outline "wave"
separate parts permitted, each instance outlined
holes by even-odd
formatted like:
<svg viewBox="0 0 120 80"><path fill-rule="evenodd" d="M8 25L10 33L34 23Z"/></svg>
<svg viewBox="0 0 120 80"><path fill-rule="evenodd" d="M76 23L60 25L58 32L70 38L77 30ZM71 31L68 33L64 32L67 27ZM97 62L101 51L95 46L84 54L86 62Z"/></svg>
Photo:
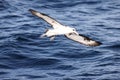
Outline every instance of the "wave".
<svg viewBox="0 0 120 80"><path fill-rule="evenodd" d="M76 51L78 52L74 51L68 52L69 53L63 52L59 53L52 55L56 57L69 58L88 58L92 57L92 58L101 54L100 53L99 51L95 51L91 50L89 52L89 50L85 52L80 52Z"/></svg>
<svg viewBox="0 0 120 80"><path fill-rule="evenodd" d="M0 68L3 69L13 69L28 68L35 68L44 69L48 69L53 67L54 69L54 65L58 64L60 61L60 60L52 58L29 58L24 56L13 54L15 55L10 54L12 55L5 55L10 58L0 59L2 61L4 61L4 64L0 64Z"/></svg>
<svg viewBox="0 0 120 80"><path fill-rule="evenodd" d="M119 73L120 73L119 69L120 63L119 65L120 58L119 51L120 53L119 34L119 19L120 21L119 14L120 10L119 0L111 0L113 1L105 0L56 0L39 0L34 1L26 0L25 1L19 0L0 0L0 25L1 23L0 30L0 79L7 80L11 80L32 79L43 79L47 80L51 79L52 80L56 79L61 80L91 80L95 79L102 80L119 80ZM67 25L70 25L74 27L82 34L90 36L94 36L93 39L100 37L103 44L99 47L86 47L71 41L61 36L56 37L54 41L49 41L49 38L38 38L44 31L46 29L51 27L40 19L32 15L32 14L27 10L31 8L49 14Z"/></svg>
<svg viewBox="0 0 120 80"><path fill-rule="evenodd" d="M40 79L43 78L47 78L47 75L37 75L39 76L35 75L30 75L24 74L22 75L17 75L17 77L26 77L28 79L38 79L36 78Z"/></svg>
<svg viewBox="0 0 120 80"><path fill-rule="evenodd" d="M8 9L10 7L9 3L4 0L1 0L0 3L0 10L2 11Z"/></svg>

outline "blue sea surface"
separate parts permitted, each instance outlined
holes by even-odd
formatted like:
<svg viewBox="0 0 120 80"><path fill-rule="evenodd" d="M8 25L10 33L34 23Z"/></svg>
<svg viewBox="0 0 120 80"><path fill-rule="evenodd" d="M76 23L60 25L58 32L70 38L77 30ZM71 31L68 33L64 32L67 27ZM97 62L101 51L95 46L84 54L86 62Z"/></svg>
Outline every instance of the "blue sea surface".
<svg viewBox="0 0 120 80"><path fill-rule="evenodd" d="M120 80L120 0L0 0L0 80ZM40 38L40 35L44 33L46 29L51 28L51 26L41 19L33 15L27 10L33 9L43 13L47 14L63 24L76 28L79 33L87 36L95 40L102 42L102 45L97 47L88 47L68 39L63 36L57 36L54 41L50 41L49 38Z"/></svg>

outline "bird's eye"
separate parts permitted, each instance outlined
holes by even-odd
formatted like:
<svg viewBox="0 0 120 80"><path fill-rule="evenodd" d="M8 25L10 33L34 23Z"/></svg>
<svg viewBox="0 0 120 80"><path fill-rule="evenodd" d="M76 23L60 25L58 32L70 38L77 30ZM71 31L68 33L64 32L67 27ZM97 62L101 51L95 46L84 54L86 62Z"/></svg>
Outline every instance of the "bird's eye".
<svg viewBox="0 0 120 80"><path fill-rule="evenodd" d="M72 30L75 31L75 29Z"/></svg>

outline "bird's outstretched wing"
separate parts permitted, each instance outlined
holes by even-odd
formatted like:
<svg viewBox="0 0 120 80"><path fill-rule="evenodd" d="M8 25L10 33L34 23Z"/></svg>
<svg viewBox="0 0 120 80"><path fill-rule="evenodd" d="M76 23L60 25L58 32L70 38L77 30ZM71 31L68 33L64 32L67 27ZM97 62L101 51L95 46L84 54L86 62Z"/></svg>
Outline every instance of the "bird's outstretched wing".
<svg viewBox="0 0 120 80"><path fill-rule="evenodd" d="M78 35L74 33L69 33L71 34L65 34L66 37L70 39L85 45L90 46L99 46L101 43L97 41L95 41L87 37L82 35Z"/></svg>
<svg viewBox="0 0 120 80"><path fill-rule="evenodd" d="M53 28L56 28L63 27L63 25L59 23L59 22L54 19L43 13L41 13L37 11L30 9L28 10L34 15L35 15L44 20L51 25L52 25Z"/></svg>

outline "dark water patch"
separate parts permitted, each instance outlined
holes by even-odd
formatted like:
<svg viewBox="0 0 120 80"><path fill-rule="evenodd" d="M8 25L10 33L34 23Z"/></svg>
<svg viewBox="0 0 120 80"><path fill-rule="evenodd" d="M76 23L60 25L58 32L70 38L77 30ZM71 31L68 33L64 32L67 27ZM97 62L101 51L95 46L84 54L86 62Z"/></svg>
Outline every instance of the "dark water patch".
<svg viewBox="0 0 120 80"><path fill-rule="evenodd" d="M61 77L66 76L64 74L56 73L46 73L49 75L55 77Z"/></svg>
<svg viewBox="0 0 120 80"><path fill-rule="evenodd" d="M114 61L119 63L120 59L120 55L115 55L113 58Z"/></svg>
<svg viewBox="0 0 120 80"><path fill-rule="evenodd" d="M100 0L85 0L80 2L82 3L80 4L85 4L90 5L99 4L103 2Z"/></svg>
<svg viewBox="0 0 120 80"><path fill-rule="evenodd" d="M73 4L69 4L69 1L60 1L62 2L54 1L57 3L51 2L50 3L52 4L47 4L42 6L42 7L47 8L64 8L62 9L69 7L75 6L76 5L80 3L76 3L74 2Z"/></svg>
<svg viewBox="0 0 120 80"><path fill-rule="evenodd" d="M99 20L101 21L97 21L93 22L96 23L91 26L96 26L96 27L101 29L102 26L104 28L105 26L105 28L109 26L104 23L106 22Z"/></svg>
<svg viewBox="0 0 120 80"><path fill-rule="evenodd" d="M116 73L120 74L120 71L109 71L103 74L118 74Z"/></svg>
<svg viewBox="0 0 120 80"><path fill-rule="evenodd" d="M99 51L89 50L91 51L81 52L79 54L78 50L77 52L75 51L74 53L74 49L73 51L66 53L62 53L64 52L54 54L53 56L57 57L68 58L87 58L94 57L100 55L100 52Z"/></svg>
<svg viewBox="0 0 120 80"><path fill-rule="evenodd" d="M1 12L3 10L5 10L11 6L8 4L9 3L4 0L1 0L0 3L0 8Z"/></svg>
<svg viewBox="0 0 120 80"><path fill-rule="evenodd" d="M102 7L99 7L95 8L97 11L102 12L106 12L111 11L111 9Z"/></svg>
<svg viewBox="0 0 120 80"><path fill-rule="evenodd" d="M14 43L18 44L18 46L24 45L28 46L26 45L36 45L36 46L40 44L40 43L39 39L40 41L39 34L36 34L32 33L34 34L30 33L21 33L19 34L12 34L12 37L17 41Z"/></svg>
<svg viewBox="0 0 120 80"><path fill-rule="evenodd" d="M100 67L101 65L101 67L110 66L111 64L111 66L115 64L111 62L112 63L101 63L98 65L96 65L96 67Z"/></svg>
<svg viewBox="0 0 120 80"><path fill-rule="evenodd" d="M16 40L20 41L18 40L23 41L25 40L25 42L27 38L28 39L38 39L39 34L35 33L15 33L17 34L12 34L12 36L16 38ZM27 41L31 41L29 40L27 40ZM20 39L19 40L19 38L20 38ZM25 39L25 38L26 38L26 39Z"/></svg>
<svg viewBox="0 0 120 80"><path fill-rule="evenodd" d="M10 53L5 55L12 59L23 60L21 59L26 59L30 58L26 56L18 53L17 51L15 52L14 50L14 53Z"/></svg>
<svg viewBox="0 0 120 80"><path fill-rule="evenodd" d="M76 3L81 4L86 4L90 5L99 4L103 1L99 0L84 0L76 1L72 0L70 1L66 1L58 0L59 1L54 0L48 1L50 0L43 0L45 1L41 1L45 3L48 2L55 3L53 2L58 3L63 3L67 5L67 4L70 5L71 3L71 1L74 2L72 4Z"/></svg>
<svg viewBox="0 0 120 80"><path fill-rule="evenodd" d="M9 73L10 72L1 72L0 70L0 75L5 75Z"/></svg>
<svg viewBox="0 0 120 80"><path fill-rule="evenodd" d="M115 71L105 71L100 74L103 75L109 75L112 74L110 75L115 74L120 74L120 71L113 70Z"/></svg>
<svg viewBox="0 0 120 80"><path fill-rule="evenodd" d="M117 5L112 6L108 6L109 9L115 9L113 10L117 9L120 9L119 5L115 4Z"/></svg>
<svg viewBox="0 0 120 80"><path fill-rule="evenodd" d="M58 63L59 62L61 61L57 59L52 58L54 59L50 58L39 58L41 59L35 58L31 58L27 55L23 55L26 53L23 53L23 48L22 50L21 48L22 51L18 50L17 50L14 48L9 49L11 48L8 46L9 47L5 49L4 47L4 53L2 48L2 50L1 50L4 57L5 55L5 58L1 57L1 59L0 57L1 63L4 63L4 64L1 64L0 67L1 68L9 69L24 68L39 67L37 68L41 67L39 68L45 68L42 66L46 66L46 70L47 68L47 66L53 65Z"/></svg>
<svg viewBox="0 0 120 80"><path fill-rule="evenodd" d="M120 80L118 79L112 79L108 78L104 78L102 79L97 79L100 80Z"/></svg>
<svg viewBox="0 0 120 80"><path fill-rule="evenodd" d="M13 20L23 18L22 16L14 14L8 13L10 14L5 15L0 18L8 20Z"/></svg>
<svg viewBox="0 0 120 80"><path fill-rule="evenodd" d="M55 0L50 0L52 1L46 0L42 1L36 1L36 3L41 3L39 2L46 3L55 3L53 2L57 3L58 2L58 3L63 1L61 0L56 0L58 1Z"/></svg>
<svg viewBox="0 0 120 80"><path fill-rule="evenodd" d="M95 74L91 73L82 73L74 76L86 76L84 77L93 76L100 76L100 74L93 73Z"/></svg>
<svg viewBox="0 0 120 80"><path fill-rule="evenodd" d="M13 68L11 69L25 68L34 68L47 69L51 68L52 69L56 64L60 62L61 61L57 59L47 58L39 58L41 59L33 58L29 58L25 59L27 58L19 59L15 58L11 58L7 60L3 60L5 64L6 62L6 65L0 65L1 68L5 68L9 69Z"/></svg>
<svg viewBox="0 0 120 80"><path fill-rule="evenodd" d="M0 48L1 54L1 55L5 55L8 54L6 55L11 54L16 54L20 53L20 51L14 48L16 47L17 49L17 45L15 43L7 42L3 44L0 46L1 50ZM3 56L3 58L4 58L4 57Z"/></svg>
<svg viewBox="0 0 120 80"><path fill-rule="evenodd" d="M31 24L25 23L27 24L23 24L19 29L24 30L29 30L31 26Z"/></svg>
<svg viewBox="0 0 120 80"><path fill-rule="evenodd" d="M38 79L36 78L40 79L43 78L47 78L47 75L30 75L25 74L21 75L16 75L22 77L26 77L28 79Z"/></svg>
<svg viewBox="0 0 120 80"><path fill-rule="evenodd" d="M87 78L79 78L76 80L94 80L94 78L89 78L85 77Z"/></svg>
<svg viewBox="0 0 120 80"><path fill-rule="evenodd" d="M120 20L120 16L116 16L112 17L108 17L104 19L110 21L119 22Z"/></svg>
<svg viewBox="0 0 120 80"><path fill-rule="evenodd" d="M44 47L54 46L58 44L57 43L56 41L50 41L49 38L39 38L40 34L28 34L22 33L24 34L18 34L14 36L15 40L16 40L14 44L17 45L18 48L24 49L26 49L24 48L33 50L36 48L34 47L39 47L39 49L38 50Z"/></svg>
<svg viewBox="0 0 120 80"><path fill-rule="evenodd" d="M20 42L30 42L31 41L29 37L28 39L24 34L22 35L17 35L16 40Z"/></svg>
<svg viewBox="0 0 120 80"><path fill-rule="evenodd" d="M45 52L45 48L47 48L49 46L57 45L55 41L53 41L41 40L38 36L40 35L36 34L31 34L27 33L29 34L22 33L24 34L20 33L22 34L15 34L10 37L10 40L12 37L12 40L11 41L7 40L3 42L5 43L2 42L0 46L1 49L0 50L2 53L7 54L11 53L14 54L21 54L25 52L26 54L26 52L29 53L33 54L38 53L48 52L47 51L47 49ZM56 44L53 44L54 43Z"/></svg>
<svg viewBox="0 0 120 80"><path fill-rule="evenodd" d="M110 49L116 51L120 51L120 44L118 43L119 44L115 43L113 44L102 48Z"/></svg>
<svg viewBox="0 0 120 80"><path fill-rule="evenodd" d="M63 78L63 80L75 80L77 79L69 78Z"/></svg>
<svg viewBox="0 0 120 80"><path fill-rule="evenodd" d="M77 78L73 77L75 78L69 77L61 79L64 80L94 80L94 78L84 77L86 78L82 77L84 78Z"/></svg>
<svg viewBox="0 0 120 80"><path fill-rule="evenodd" d="M120 72L118 71L112 71L100 70L100 72L93 72L95 71L88 73L84 73L78 74L72 77L83 77L88 78L89 77L90 79L90 80L94 80L91 78L94 78L106 75L113 75L111 74L115 75L113 74L119 74ZM114 80L114 79L113 78L113 80ZM88 79L88 80L89 80L89 79Z"/></svg>
<svg viewBox="0 0 120 80"><path fill-rule="evenodd" d="M100 58L99 62L100 61L103 65L113 65L114 63L113 64L114 60L114 56L108 56ZM103 62L104 62L104 63L103 64ZM100 66L100 63L99 64Z"/></svg>
<svg viewBox="0 0 120 80"><path fill-rule="evenodd" d="M61 70L75 70L79 68L74 67L71 65L60 65L58 66L54 69Z"/></svg>
<svg viewBox="0 0 120 80"><path fill-rule="evenodd" d="M100 59L99 61L101 61L99 63L94 66L99 67L112 66L117 66L119 63L120 59L120 55L115 55L113 52L114 56L105 57Z"/></svg>
<svg viewBox="0 0 120 80"><path fill-rule="evenodd" d="M112 28L106 28L104 29L111 30L116 30L114 31L119 30L120 30L120 28L110 27Z"/></svg>
<svg viewBox="0 0 120 80"><path fill-rule="evenodd" d="M0 43L2 39L3 41L4 39L4 41L9 38L11 37L9 36L0 36Z"/></svg>
<svg viewBox="0 0 120 80"><path fill-rule="evenodd" d="M58 3L53 3L52 1L51 4L47 4L44 6L45 8L67 8L67 7L73 7L73 6L77 6L77 5L95 5L95 4L100 4L101 3L101 1L75 1L75 2L73 1L73 3L71 4L71 1L63 1ZM43 7L43 6L42 7Z"/></svg>
<svg viewBox="0 0 120 80"><path fill-rule="evenodd" d="M34 64L39 65L44 65L42 66L49 65L53 65L61 61L57 59L51 59L53 58L49 59L51 58L46 59L48 58L45 59L44 57L43 59L35 60L31 60L34 61Z"/></svg>
<svg viewBox="0 0 120 80"><path fill-rule="evenodd" d="M0 30L12 29L10 27L0 27Z"/></svg>
<svg viewBox="0 0 120 80"><path fill-rule="evenodd" d="M18 79L10 78L12 79L1 79L4 80L20 80Z"/></svg>
<svg viewBox="0 0 120 80"><path fill-rule="evenodd" d="M85 15L86 14L91 14L87 11L78 11L81 13ZM80 20L82 21L86 21L85 18L84 20Z"/></svg>
<svg viewBox="0 0 120 80"><path fill-rule="evenodd" d="M7 64L0 64L0 69L15 69Z"/></svg>

